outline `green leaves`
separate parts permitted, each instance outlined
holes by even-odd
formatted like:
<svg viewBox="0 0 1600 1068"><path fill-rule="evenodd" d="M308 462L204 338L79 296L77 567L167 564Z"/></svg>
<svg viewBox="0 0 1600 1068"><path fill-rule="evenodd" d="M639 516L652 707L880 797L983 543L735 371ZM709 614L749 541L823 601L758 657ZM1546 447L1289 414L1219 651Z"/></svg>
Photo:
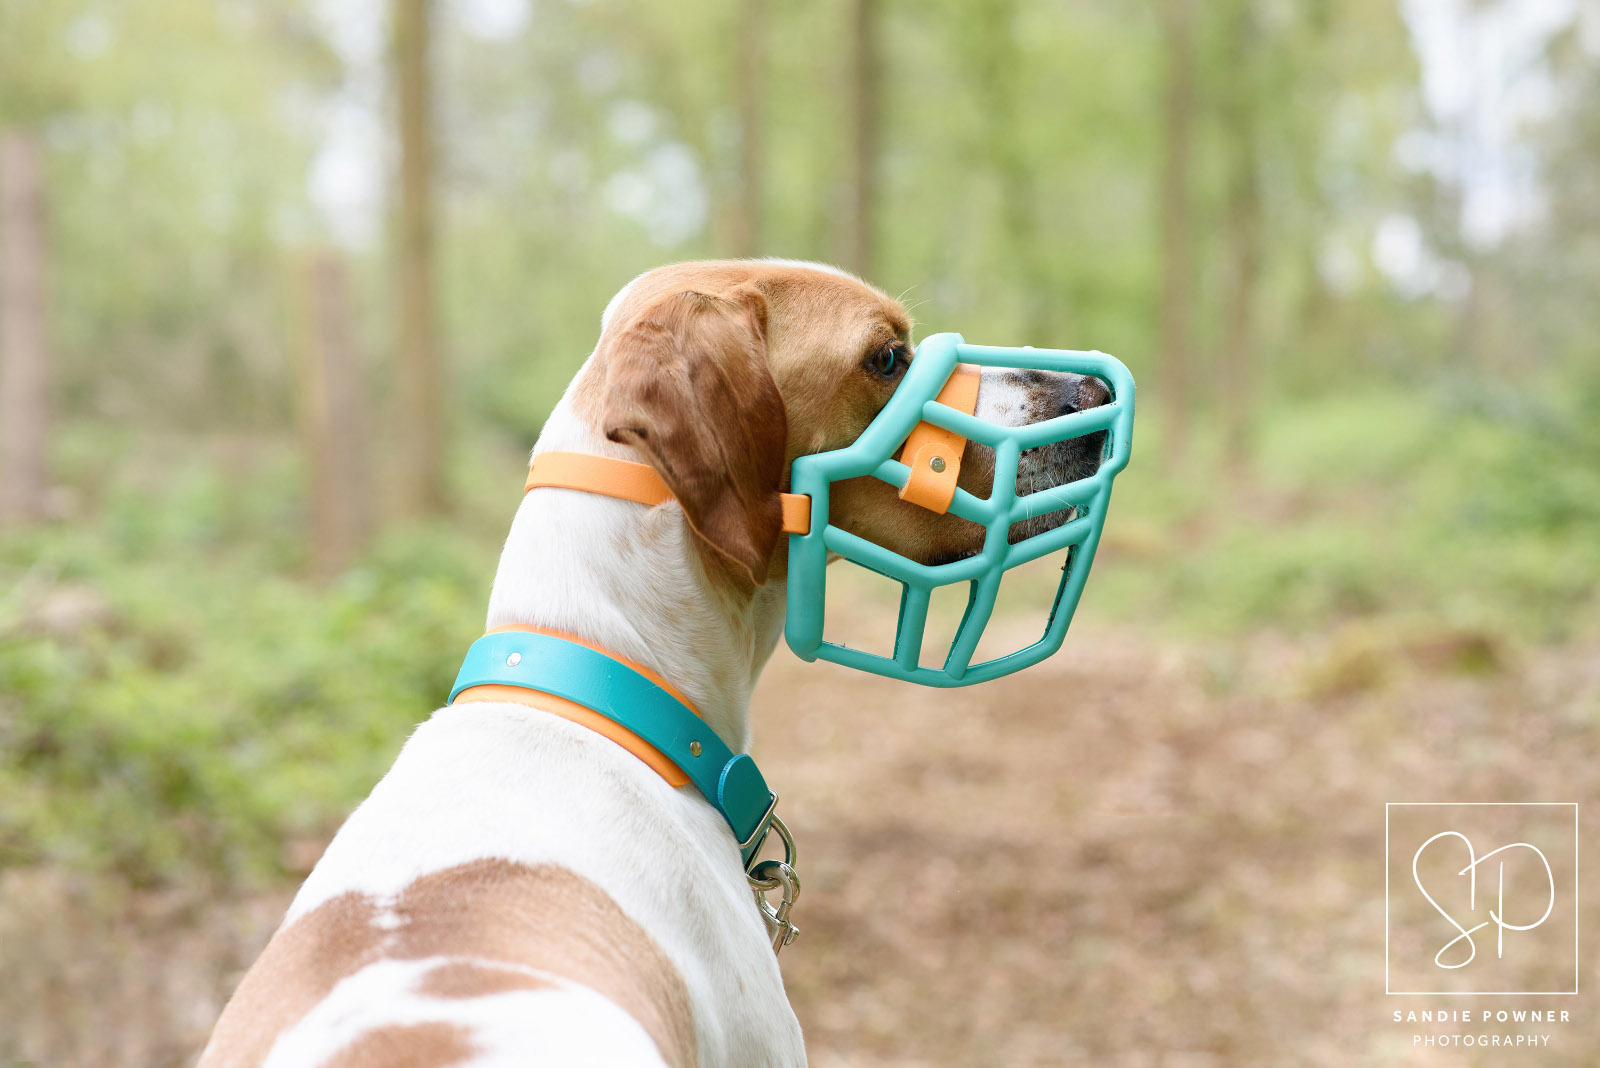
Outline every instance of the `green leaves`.
<svg viewBox="0 0 1600 1068"><path fill-rule="evenodd" d="M214 510L216 493L185 496L181 489L144 497L136 507L160 524L123 523L94 530L44 530L0 538L0 588L17 587L0 614L0 866L47 861L81 868L112 869L146 884L199 876L255 882L281 872L284 842L326 835L381 775L411 728L443 701L461 649L478 634L494 546L468 543L458 535L414 533L381 541L366 560L326 590L270 564L272 551L236 534L225 543L192 535L215 522L178 522L173 513ZM238 519L222 508L224 529Z"/></svg>

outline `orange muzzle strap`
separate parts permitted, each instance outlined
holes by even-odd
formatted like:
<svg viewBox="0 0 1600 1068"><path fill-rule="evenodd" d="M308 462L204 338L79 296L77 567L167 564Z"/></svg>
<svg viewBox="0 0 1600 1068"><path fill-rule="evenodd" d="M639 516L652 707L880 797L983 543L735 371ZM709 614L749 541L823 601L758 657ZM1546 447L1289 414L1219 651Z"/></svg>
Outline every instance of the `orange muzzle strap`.
<svg viewBox="0 0 1600 1068"><path fill-rule="evenodd" d="M909 468L909 475L899 494L900 498L940 514L947 512L953 499L967 439L963 435L921 421L909 434L898 458ZM975 414L981 370L973 364L958 364L935 400L940 403L969 415Z"/></svg>
<svg viewBox="0 0 1600 1068"><path fill-rule="evenodd" d="M659 474L650 465L621 459L574 452L550 451L533 455L525 485L525 493L541 486L585 491L653 506L675 499ZM810 528L810 497L781 492L784 533L807 534Z"/></svg>

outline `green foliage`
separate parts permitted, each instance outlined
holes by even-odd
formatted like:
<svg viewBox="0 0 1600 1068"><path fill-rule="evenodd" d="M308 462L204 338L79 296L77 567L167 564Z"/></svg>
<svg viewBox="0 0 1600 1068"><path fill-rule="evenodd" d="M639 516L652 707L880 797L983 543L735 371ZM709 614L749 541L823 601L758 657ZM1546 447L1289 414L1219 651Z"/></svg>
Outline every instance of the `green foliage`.
<svg viewBox="0 0 1600 1068"><path fill-rule="evenodd" d="M295 576L293 483L263 470L241 494L228 474L198 463L176 473L154 492L117 487L95 526L45 528L0 539L0 588L12 590L0 612L0 866L48 860L76 867L112 868L140 881L175 880L202 874L252 881L279 872L285 842L321 835L372 786L412 726L441 701L456 668L456 651L480 627L493 546L445 530L396 532L325 589Z"/></svg>
<svg viewBox="0 0 1600 1068"><path fill-rule="evenodd" d="M75 408L162 418L169 425L205 425L218 418L276 427L285 419L287 348L279 288L284 239L309 230L304 176L314 143L307 121L336 72L327 47L312 33L300 3L188 0L0 0L0 129L22 123L38 128L48 149L46 196L50 230L49 268L52 328L61 393Z"/></svg>
<svg viewBox="0 0 1600 1068"><path fill-rule="evenodd" d="M1275 406L1263 421L1256 469L1242 486L1204 453L1180 473L1161 472L1156 449L1142 441L1114 503L1103 560L1085 598L1097 614L1213 633L1263 626L1309 632L1361 617L1387 617L1432 625L1481 627L1523 644L1558 639L1594 628L1600 614L1600 434L1580 391L1549 389L1542 395L1572 400L1536 405L1518 390L1478 395L1455 387L1367 389Z"/></svg>

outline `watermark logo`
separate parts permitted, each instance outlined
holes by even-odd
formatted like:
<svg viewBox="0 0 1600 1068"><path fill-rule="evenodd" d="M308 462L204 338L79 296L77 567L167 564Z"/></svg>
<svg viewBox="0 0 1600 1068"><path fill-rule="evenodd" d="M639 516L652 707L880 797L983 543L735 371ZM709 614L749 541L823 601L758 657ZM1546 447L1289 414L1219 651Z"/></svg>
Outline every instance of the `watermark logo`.
<svg viewBox="0 0 1600 1068"><path fill-rule="evenodd" d="M1578 806L1574 804L1476 804L1392 803L1386 806L1386 991L1391 994L1576 994L1578 990Z"/></svg>

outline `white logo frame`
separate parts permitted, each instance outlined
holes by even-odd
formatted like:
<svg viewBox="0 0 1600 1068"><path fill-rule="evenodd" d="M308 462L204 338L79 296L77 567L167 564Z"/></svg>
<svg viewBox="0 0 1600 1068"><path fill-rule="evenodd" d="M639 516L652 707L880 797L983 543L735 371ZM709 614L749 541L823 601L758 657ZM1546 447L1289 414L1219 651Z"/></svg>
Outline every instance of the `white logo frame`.
<svg viewBox="0 0 1600 1068"><path fill-rule="evenodd" d="M1574 996L1579 993L1581 969L1580 940L1580 835L1579 802L1387 802L1385 806L1385 994L1397 996L1487 996L1515 997L1534 996ZM1572 989L1557 991L1440 991L1394 990L1390 978L1391 910L1391 871L1390 814L1394 808L1421 808L1426 807L1438 808L1467 807L1497 807L1570 808L1572 812L1573 854L1572 915L1574 931Z"/></svg>

